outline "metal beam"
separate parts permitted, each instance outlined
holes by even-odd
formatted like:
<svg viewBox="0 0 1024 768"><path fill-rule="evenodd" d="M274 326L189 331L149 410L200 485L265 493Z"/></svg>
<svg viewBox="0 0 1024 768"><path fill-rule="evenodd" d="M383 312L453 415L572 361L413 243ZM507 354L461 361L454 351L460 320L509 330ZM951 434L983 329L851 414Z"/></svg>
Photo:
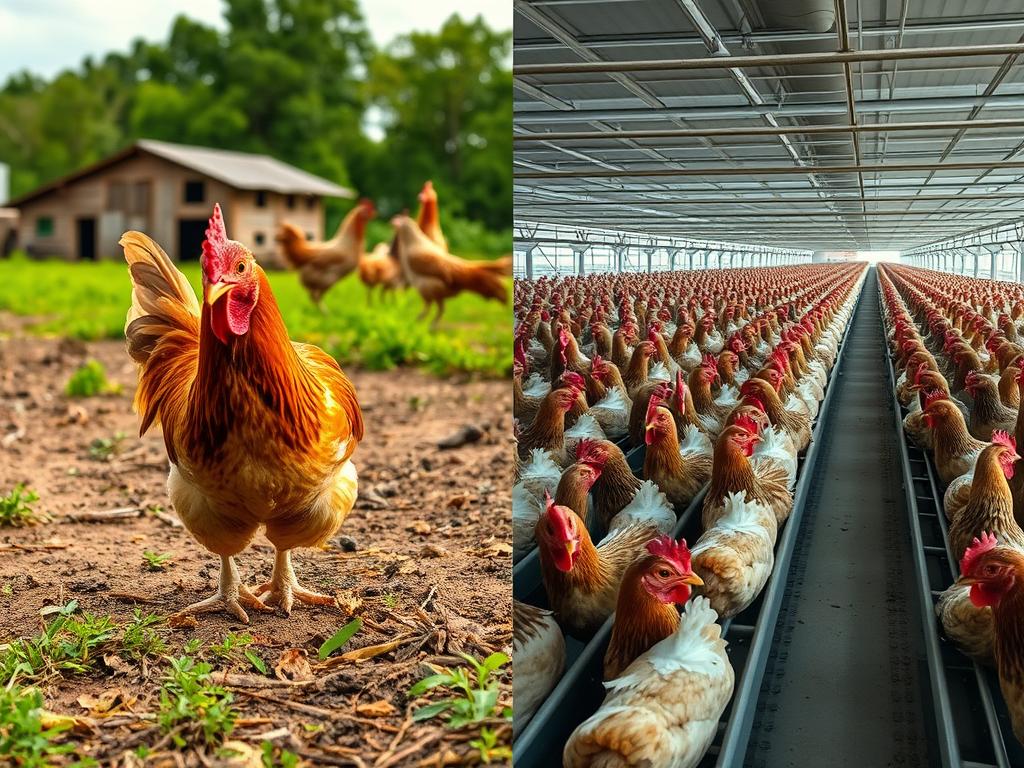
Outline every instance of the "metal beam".
<svg viewBox="0 0 1024 768"><path fill-rule="evenodd" d="M556 74L651 72L759 67L798 66L812 64L846 63L949 58L972 56L1006 56L1024 53L1024 43L984 45L890 49L789 54L681 59L599 61L545 64L522 64L513 66L514 77ZM515 7L517 11L531 6L516 0Z"/></svg>
<svg viewBox="0 0 1024 768"><path fill-rule="evenodd" d="M928 121L893 123L873 123L838 125L791 125L680 129L596 131L556 131L514 134L513 141L519 143L584 140L656 139L673 138L708 137L840 134L852 132L861 133L926 131L938 131L960 129L1015 129L1024 127L1024 118L1012 119Z"/></svg>

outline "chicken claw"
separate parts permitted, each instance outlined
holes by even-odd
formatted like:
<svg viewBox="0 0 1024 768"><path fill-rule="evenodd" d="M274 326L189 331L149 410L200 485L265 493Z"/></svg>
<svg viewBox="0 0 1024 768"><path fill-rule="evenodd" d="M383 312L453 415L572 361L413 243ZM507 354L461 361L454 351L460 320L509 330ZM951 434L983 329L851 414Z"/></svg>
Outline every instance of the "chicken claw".
<svg viewBox="0 0 1024 768"><path fill-rule="evenodd" d="M236 564L230 556L222 556L222 568L219 588L213 596L188 606L174 615L178 617L194 614L207 613L225 609L245 624L249 624L249 618L242 606L244 605L258 611L267 612L272 611L247 587L241 582Z"/></svg>
<svg viewBox="0 0 1024 768"><path fill-rule="evenodd" d="M291 565L290 550L277 550L271 580L263 584L256 589L255 594L260 595L269 592L263 604L269 606L279 605L286 615L290 615L295 598L304 603L314 605L327 605L336 606L337 602L334 597L305 589L298 582Z"/></svg>

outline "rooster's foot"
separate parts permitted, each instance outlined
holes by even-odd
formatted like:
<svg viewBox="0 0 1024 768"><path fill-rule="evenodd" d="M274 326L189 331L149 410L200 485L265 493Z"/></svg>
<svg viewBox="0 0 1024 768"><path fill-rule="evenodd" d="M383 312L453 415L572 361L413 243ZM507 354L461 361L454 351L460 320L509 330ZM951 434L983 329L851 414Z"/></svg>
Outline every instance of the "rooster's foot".
<svg viewBox="0 0 1024 768"><path fill-rule="evenodd" d="M290 615L295 600L306 604L336 606L338 601L332 596L311 591L300 585L293 571L290 558L290 550L278 550L271 580L259 586L255 591L256 596L269 593L263 600L263 604L269 606L280 606L285 615Z"/></svg>
<svg viewBox="0 0 1024 768"><path fill-rule="evenodd" d="M212 596L191 605L174 614L178 617L226 610L244 624L249 624L249 618L242 605L258 611L267 612L272 611L247 587L241 583L236 565L230 557L222 557L221 583L216 593Z"/></svg>

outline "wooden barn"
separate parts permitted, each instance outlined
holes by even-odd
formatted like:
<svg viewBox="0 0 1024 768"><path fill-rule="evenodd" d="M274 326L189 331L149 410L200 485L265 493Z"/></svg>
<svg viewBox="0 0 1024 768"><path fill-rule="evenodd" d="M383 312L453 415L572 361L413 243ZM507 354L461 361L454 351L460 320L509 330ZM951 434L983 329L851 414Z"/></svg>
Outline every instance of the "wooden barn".
<svg viewBox="0 0 1024 768"><path fill-rule="evenodd" d="M221 204L230 236L248 245L263 264L280 262L275 234L279 224L286 220L300 226L311 238L323 238L324 215L322 201L324 197L353 197L352 191L268 156L149 140L140 140L116 154L10 201L7 205L20 211L16 243L33 256L92 260L119 256L118 240L123 232L132 228L150 234L175 260L198 260L206 226L215 201Z"/></svg>

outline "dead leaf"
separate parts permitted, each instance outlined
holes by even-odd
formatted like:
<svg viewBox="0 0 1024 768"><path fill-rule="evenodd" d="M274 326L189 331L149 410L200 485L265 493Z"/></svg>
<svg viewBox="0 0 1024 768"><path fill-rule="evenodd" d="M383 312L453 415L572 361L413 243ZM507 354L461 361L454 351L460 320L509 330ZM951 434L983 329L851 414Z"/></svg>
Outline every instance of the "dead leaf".
<svg viewBox="0 0 1024 768"><path fill-rule="evenodd" d="M223 756L224 764L233 768L263 768L264 764L260 750L241 741L232 740L224 742L217 754Z"/></svg>
<svg viewBox="0 0 1024 768"><path fill-rule="evenodd" d="M432 530L432 526L424 520L416 520L409 524L408 529L417 534L424 535L429 535Z"/></svg>
<svg viewBox="0 0 1024 768"><path fill-rule="evenodd" d="M339 607L347 616L353 616L358 609L362 607L362 600L353 594L342 596L335 596Z"/></svg>
<svg viewBox="0 0 1024 768"><path fill-rule="evenodd" d="M103 656L104 663L110 670L116 674L126 674L132 670L132 666L125 661L119 656L115 654L108 654Z"/></svg>
<svg viewBox="0 0 1024 768"><path fill-rule="evenodd" d="M314 676L308 660L308 653L303 649L294 648L283 651L277 663L274 668L275 674L280 680L312 680Z"/></svg>
<svg viewBox="0 0 1024 768"><path fill-rule="evenodd" d="M197 628L199 625L198 621L194 615L187 615L173 614L168 619L168 625L172 628Z"/></svg>
<svg viewBox="0 0 1024 768"><path fill-rule="evenodd" d="M102 716L111 714L120 709L128 707L134 702L134 697L130 697L120 688L111 688L101 692L98 697L88 692L81 694L76 700L78 704L93 716Z"/></svg>
<svg viewBox="0 0 1024 768"><path fill-rule="evenodd" d="M394 650L403 644L408 640L409 635L401 635L394 640L381 644L359 648L341 655L339 658L349 661L364 661Z"/></svg>
<svg viewBox="0 0 1024 768"><path fill-rule="evenodd" d="M448 499L446 503L446 507L452 509L462 509L470 499L470 494L466 493L462 493Z"/></svg>
<svg viewBox="0 0 1024 768"><path fill-rule="evenodd" d="M506 542L495 542L473 552L480 557L495 557L511 555L513 550L512 546Z"/></svg>
<svg viewBox="0 0 1024 768"><path fill-rule="evenodd" d="M391 703L385 700L376 701L376 702L360 704L356 708L356 714L367 717L386 717L395 713L396 709Z"/></svg>

